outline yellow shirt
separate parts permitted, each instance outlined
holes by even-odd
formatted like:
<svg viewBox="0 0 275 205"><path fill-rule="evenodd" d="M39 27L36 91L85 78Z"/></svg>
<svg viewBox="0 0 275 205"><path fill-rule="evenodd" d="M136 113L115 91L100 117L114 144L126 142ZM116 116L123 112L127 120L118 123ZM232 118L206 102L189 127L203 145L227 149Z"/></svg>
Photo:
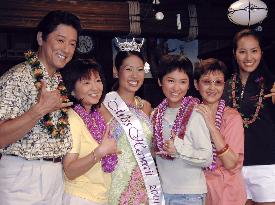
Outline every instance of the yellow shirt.
<svg viewBox="0 0 275 205"><path fill-rule="evenodd" d="M111 181L111 174L103 172L100 161L92 167L89 171L73 180L69 180L65 175L65 192L74 196L80 197L94 202L103 204L107 202L107 196ZM84 157L92 152L98 145L97 141L92 137L90 133L85 124L81 118L74 110L70 109L68 112L69 122L72 135L73 144L70 153L78 153L80 158Z"/></svg>

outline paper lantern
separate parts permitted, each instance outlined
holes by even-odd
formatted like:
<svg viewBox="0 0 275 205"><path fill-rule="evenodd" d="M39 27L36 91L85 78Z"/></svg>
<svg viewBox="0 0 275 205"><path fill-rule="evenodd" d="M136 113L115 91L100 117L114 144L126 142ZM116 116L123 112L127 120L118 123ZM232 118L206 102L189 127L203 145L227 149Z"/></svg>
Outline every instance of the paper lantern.
<svg viewBox="0 0 275 205"><path fill-rule="evenodd" d="M267 5L263 2L260 0L239 0L231 4L231 5L228 9L228 17L230 21L236 24L241 25L248 26L256 24L262 22L266 17L268 12Z"/></svg>

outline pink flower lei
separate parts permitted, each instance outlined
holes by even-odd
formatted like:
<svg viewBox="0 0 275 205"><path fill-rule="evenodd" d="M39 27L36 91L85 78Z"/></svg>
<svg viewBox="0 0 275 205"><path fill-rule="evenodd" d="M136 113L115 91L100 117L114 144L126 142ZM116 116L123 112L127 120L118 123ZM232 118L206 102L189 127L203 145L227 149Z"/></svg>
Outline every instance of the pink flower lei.
<svg viewBox="0 0 275 205"><path fill-rule="evenodd" d="M101 114L95 109L91 112L89 113L79 104L73 107L74 111L82 118L93 138L100 144L102 141L103 135L106 128L106 125L104 120ZM101 164L104 172L110 173L110 172L114 171L116 165L118 161L118 158L116 154L105 155L101 160Z"/></svg>
<svg viewBox="0 0 275 205"><path fill-rule="evenodd" d="M187 124L192 112L195 105L199 103L199 100L190 96L186 97L184 97L182 101L181 106L178 112L172 128L172 130L179 138L183 139L185 134ZM160 104L156 109L154 113L152 118L153 124L153 144L154 150L155 152L164 151L163 148L164 142L162 125L164 114L168 106L168 101L166 97ZM175 158L172 157L167 155L161 155L162 158L171 160Z"/></svg>
<svg viewBox="0 0 275 205"><path fill-rule="evenodd" d="M216 126L218 130L220 130L222 122L223 115L225 107L225 102L224 100L220 100L218 106L215 119L215 126ZM208 170L213 171L217 168L217 151L215 146L213 142L211 141L213 153L213 160L210 166L204 169Z"/></svg>

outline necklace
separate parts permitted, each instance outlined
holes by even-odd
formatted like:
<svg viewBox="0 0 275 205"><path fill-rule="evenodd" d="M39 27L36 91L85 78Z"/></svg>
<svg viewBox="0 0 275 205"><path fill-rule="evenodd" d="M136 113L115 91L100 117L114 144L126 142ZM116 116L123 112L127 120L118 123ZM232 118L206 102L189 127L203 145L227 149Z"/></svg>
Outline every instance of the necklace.
<svg viewBox="0 0 275 205"><path fill-rule="evenodd" d="M237 76L238 75L234 74L232 80L231 89L232 87L232 98L233 108L237 109L240 113L242 117L243 121L244 127L248 128L250 123L251 124L254 123L258 118L259 112L260 110L263 106L262 101L263 103L264 89L264 81L263 77L257 78L255 82L259 83L261 89L259 94L258 101L256 104L256 109L254 114L250 117L246 118L243 113L240 112L240 106L237 104L236 89ZM243 97L242 95L241 98Z"/></svg>
<svg viewBox="0 0 275 205"><path fill-rule="evenodd" d="M74 111L81 117L92 136L97 142L99 145L102 141L102 140L106 127L105 121L104 120L101 114L95 109L91 112L89 113L79 104L73 107ZM117 155L115 154L105 155L101 160L101 165L103 169L104 172L110 173L114 170L116 165L118 161Z"/></svg>
<svg viewBox="0 0 275 205"><path fill-rule="evenodd" d="M225 107L225 102L224 100L220 100L218 106L215 118L215 126L216 126L218 130L220 130L222 122L222 119ZM213 171L217 168L217 151L214 143L211 141L213 153L213 160L210 166L204 169L208 170Z"/></svg>
<svg viewBox="0 0 275 205"><path fill-rule="evenodd" d="M141 98L138 96L134 96L134 105L129 103L127 103L125 102L127 106L133 108L138 109L142 109L144 107L144 103L143 103Z"/></svg>
<svg viewBox="0 0 275 205"><path fill-rule="evenodd" d="M68 119L67 112L68 108L63 108L59 110L60 114L60 115L56 123L53 120L53 118L51 113L46 114L40 121L43 126L46 127L48 134L53 137L60 137L65 134L65 129L69 128L68 127ZM39 92L41 88L41 81L44 77L43 73L43 69L41 64L35 52L30 51L25 52L25 57L27 61L31 67L33 75L35 79L34 85ZM62 80L62 77L60 73L56 73L58 80L59 78L59 83L57 88L60 92L63 102L64 103L69 102L69 100L67 96L67 91Z"/></svg>
<svg viewBox="0 0 275 205"><path fill-rule="evenodd" d="M185 134L187 124L192 112L195 105L199 103L199 99L195 98L188 96L189 97L184 97L182 101L181 106L178 112L172 128L172 130L179 138L183 139ZM168 106L168 101L166 97L160 104L156 109L154 113L152 118L153 126L153 144L154 150L155 152L164 151L163 148L164 143L163 132L163 126L162 128L164 114ZM162 158L171 160L175 158L172 157L167 155L161 155ZM170 137L171 139L172 137L172 133Z"/></svg>

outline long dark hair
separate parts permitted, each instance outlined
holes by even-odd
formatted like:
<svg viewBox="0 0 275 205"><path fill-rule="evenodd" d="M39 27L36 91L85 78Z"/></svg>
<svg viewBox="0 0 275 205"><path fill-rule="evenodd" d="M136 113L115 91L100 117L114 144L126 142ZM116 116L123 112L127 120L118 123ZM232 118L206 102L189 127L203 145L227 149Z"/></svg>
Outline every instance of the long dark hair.
<svg viewBox="0 0 275 205"><path fill-rule="evenodd" d="M261 50L263 51L263 41L259 33L251 29L244 29L236 33L233 39L233 51L234 55L233 60L233 67L236 73L239 73L239 68L238 64L236 60L236 52L239 40L243 38L243 37L247 37L250 36L255 38L258 42ZM266 86L269 87L271 87L274 81L274 77L272 73L269 71L262 55L260 62L257 68L252 72L250 74L248 78L248 82L251 79L255 80L256 79L259 77L264 77Z"/></svg>

